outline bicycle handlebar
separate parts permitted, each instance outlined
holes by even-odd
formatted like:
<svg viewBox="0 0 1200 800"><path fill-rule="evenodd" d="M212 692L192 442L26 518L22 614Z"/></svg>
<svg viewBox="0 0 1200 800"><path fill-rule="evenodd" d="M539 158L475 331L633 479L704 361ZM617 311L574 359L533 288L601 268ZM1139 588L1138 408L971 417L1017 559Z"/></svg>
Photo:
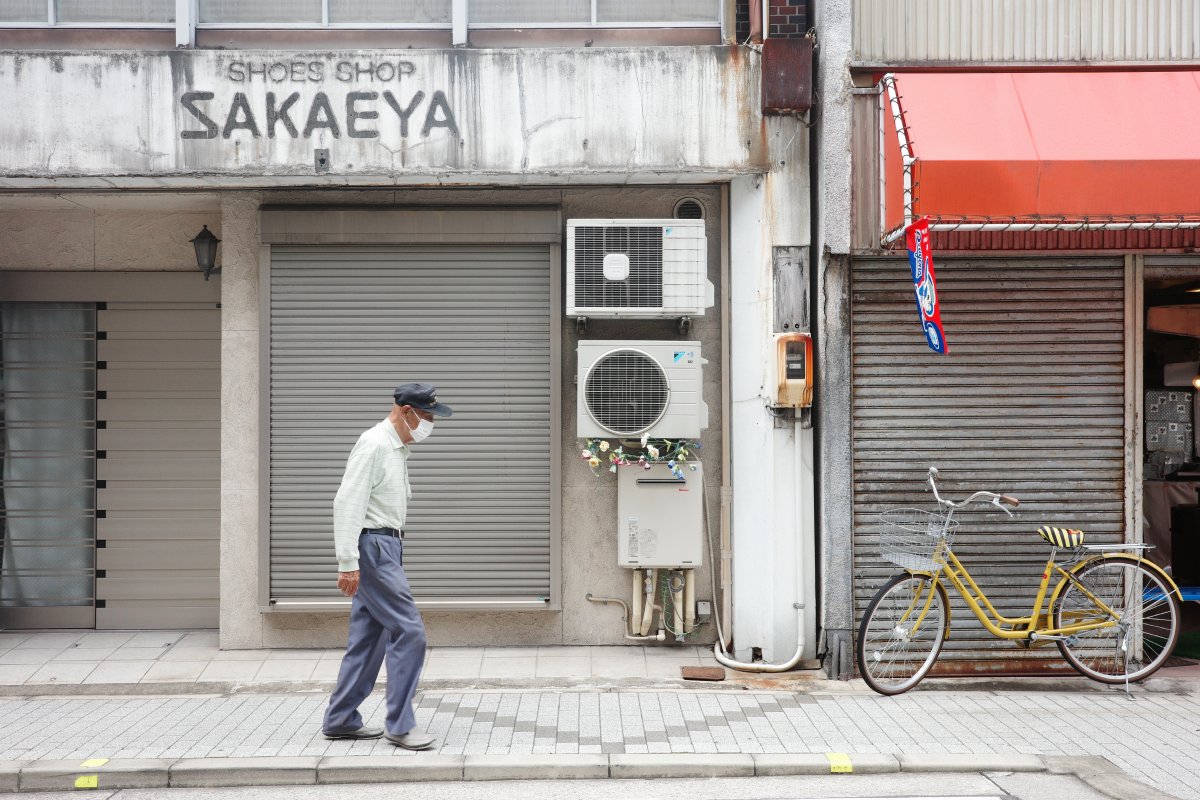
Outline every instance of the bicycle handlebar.
<svg viewBox="0 0 1200 800"><path fill-rule="evenodd" d="M985 491L977 491L965 500L957 503L940 497L935 479L939 473L936 467L930 466L928 476L928 481L936 501L941 505L951 509L959 509L981 499L994 505L1011 517L1013 513L1003 506L1007 505L1015 507L1019 506L1019 499L1009 495L1002 495Z"/></svg>

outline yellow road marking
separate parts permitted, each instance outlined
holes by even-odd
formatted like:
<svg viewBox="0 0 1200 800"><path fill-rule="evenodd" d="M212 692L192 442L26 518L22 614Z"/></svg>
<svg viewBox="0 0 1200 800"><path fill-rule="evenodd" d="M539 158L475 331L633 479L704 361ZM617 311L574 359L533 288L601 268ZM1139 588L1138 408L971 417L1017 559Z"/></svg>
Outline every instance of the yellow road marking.
<svg viewBox="0 0 1200 800"><path fill-rule="evenodd" d="M87 768L102 766L108 762L109 758L92 758L82 762L80 766Z"/></svg>
<svg viewBox="0 0 1200 800"><path fill-rule="evenodd" d="M90 775L82 775L77 777L74 785L76 789L94 789L98 787L98 775L94 774Z"/></svg>
<svg viewBox="0 0 1200 800"><path fill-rule="evenodd" d="M852 773L853 769L850 757L844 753L832 753L825 753L830 763L830 773Z"/></svg>

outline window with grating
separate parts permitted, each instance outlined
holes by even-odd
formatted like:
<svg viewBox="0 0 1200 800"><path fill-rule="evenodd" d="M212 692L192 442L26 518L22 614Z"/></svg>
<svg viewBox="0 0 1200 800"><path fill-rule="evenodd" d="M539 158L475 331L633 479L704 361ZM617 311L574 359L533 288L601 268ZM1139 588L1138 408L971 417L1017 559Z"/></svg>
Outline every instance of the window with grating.
<svg viewBox="0 0 1200 800"><path fill-rule="evenodd" d="M322 10L323 0L199 0L199 23L235 24L301 24L320 25L322 21Z"/></svg>
<svg viewBox="0 0 1200 800"><path fill-rule="evenodd" d="M641 433L656 423L666 411L670 392L665 374L656 360L644 353L634 350L617 350L604 356L589 371L585 384L585 400L588 411L599 424L616 434L629 435Z"/></svg>
<svg viewBox="0 0 1200 800"><path fill-rule="evenodd" d="M52 7L44 0L0 0L0 23L25 23L40 26L56 23L73 25L84 24L146 26L169 25L175 21L175 0L55 0Z"/></svg>
<svg viewBox="0 0 1200 800"><path fill-rule="evenodd" d="M328 0L329 8L329 20L331 24L352 24L356 23L369 24L451 24L451 0Z"/></svg>
<svg viewBox="0 0 1200 800"><path fill-rule="evenodd" d="M574 266L575 306L587 308L614 308L621 307L658 308L663 305L662 289L663 277L662 228L655 226L589 226L575 228ZM612 253L627 254L630 263L628 279L611 282L605 278L603 268L604 255Z"/></svg>

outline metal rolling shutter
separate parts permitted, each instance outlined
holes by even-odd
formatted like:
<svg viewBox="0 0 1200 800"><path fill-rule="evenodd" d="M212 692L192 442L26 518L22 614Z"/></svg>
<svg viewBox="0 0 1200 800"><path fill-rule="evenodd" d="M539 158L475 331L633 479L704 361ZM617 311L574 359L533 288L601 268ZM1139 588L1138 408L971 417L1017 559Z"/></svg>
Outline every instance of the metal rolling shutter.
<svg viewBox="0 0 1200 800"><path fill-rule="evenodd" d="M98 314L98 387L102 392L97 408L97 450L104 455L97 460L97 507L103 514L97 521L97 597L104 605L96 610L96 628L215 628L218 624L220 517L220 310L214 303L110 302Z"/></svg>
<svg viewBox="0 0 1200 800"><path fill-rule="evenodd" d="M330 508L348 455L359 434L388 414L392 386L416 379L436 384L440 399L454 407L454 417L438 421L434 436L414 448L409 464L414 494L406 524L405 565L416 599L423 605L504 605L545 607L551 597L552 435L552 300L551 246L385 246L274 246L271 251L270 300L270 463L269 467L270 597L279 605L338 601Z"/></svg>
<svg viewBox="0 0 1200 800"><path fill-rule="evenodd" d="M919 327L908 263L898 259L856 261L852 276L854 562L856 622L882 581L899 569L878 557L879 511L904 506L932 509L932 495L924 490L928 466L939 467L943 494L956 501L977 488L1012 494L1022 501L1011 521L1002 512L962 514L954 550L1002 614L1027 616L1049 550L1034 531L1045 522L1083 528L1092 542L1122 542L1124 522L1124 269L1122 260L1045 259L1033 260L939 260L937 271L949 356L938 356L927 348ZM1052 645L1027 652L990 636L952 590L952 633L939 664L941 672L996 672L1065 667Z"/></svg>

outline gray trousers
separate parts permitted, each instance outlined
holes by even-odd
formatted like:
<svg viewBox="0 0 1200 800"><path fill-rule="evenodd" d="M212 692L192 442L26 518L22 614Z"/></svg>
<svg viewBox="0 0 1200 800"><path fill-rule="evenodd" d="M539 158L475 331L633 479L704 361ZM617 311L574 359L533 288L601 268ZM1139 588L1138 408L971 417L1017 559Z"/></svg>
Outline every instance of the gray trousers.
<svg viewBox="0 0 1200 800"><path fill-rule="evenodd" d="M360 583L352 603L347 650L342 661L336 686L325 714L323 728L324 732L343 732L355 730L364 725L358 708L371 693L383 662L387 658L386 732L399 735L410 732L415 726L413 702L425 655L426 637L423 622L414 602L402 564L403 541L390 536L361 534L359 539Z"/></svg>

